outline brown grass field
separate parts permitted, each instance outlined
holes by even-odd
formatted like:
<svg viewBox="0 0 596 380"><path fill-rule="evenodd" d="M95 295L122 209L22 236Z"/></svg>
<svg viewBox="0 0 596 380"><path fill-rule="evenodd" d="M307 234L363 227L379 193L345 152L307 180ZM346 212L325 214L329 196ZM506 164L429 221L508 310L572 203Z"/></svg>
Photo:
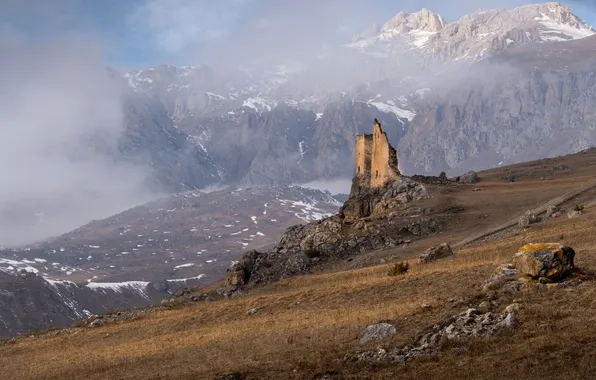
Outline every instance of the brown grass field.
<svg viewBox="0 0 596 380"><path fill-rule="evenodd" d="M337 262L318 273L281 281L232 299L222 299L209 303L190 303L152 313L134 321L91 328L70 328L59 334L51 332L0 345L0 379L212 379L221 374L241 373L248 379L315 379L326 373L328 379L587 379L596 378L596 282L587 281L575 287L514 293L500 300L503 308L517 298L523 305L514 328L487 337L447 344L437 353L402 364L345 363L342 359L344 355L378 347L392 348L411 343L432 325L471 306L477 306L485 297L479 286L498 264L508 262L521 245L531 242L561 242L576 249L576 265L588 273L596 272L596 209L587 209L585 214L571 220L564 215L521 230L516 227L496 237L458 249L452 258L425 265L418 264L414 258L425 248L437 242L457 243L469 235L502 223L579 186L591 183L596 177L596 152L524 164L482 172L479 184L458 187L432 200L434 208L446 203L462 206L464 211L454 215L449 231L406 248L366 254L350 263ZM388 320L397 326L397 333L390 340L362 346L356 341L364 326ZM410 271L402 276L391 277L387 275L392 262L410 259ZM566 203L567 207L596 200L596 192L590 190ZM513 174L519 179L510 184L501 178ZM570 169L552 171L552 166L566 164ZM253 307L264 307L252 316L246 313ZM352 269L356 262L363 267Z"/></svg>

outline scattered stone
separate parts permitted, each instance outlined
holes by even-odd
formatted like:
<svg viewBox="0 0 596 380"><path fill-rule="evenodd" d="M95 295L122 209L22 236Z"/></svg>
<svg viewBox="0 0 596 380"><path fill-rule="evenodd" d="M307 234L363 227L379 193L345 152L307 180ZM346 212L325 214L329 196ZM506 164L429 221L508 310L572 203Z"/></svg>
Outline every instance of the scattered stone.
<svg viewBox="0 0 596 380"><path fill-rule="evenodd" d="M574 262L575 252L572 248L556 243L546 243L542 244L528 244L520 248L514 257L514 264L520 275L526 275L536 279L543 277L549 280L554 281L560 280L571 272L574 268Z"/></svg>
<svg viewBox="0 0 596 380"><path fill-rule="evenodd" d="M500 326L505 327L513 327L516 321L516 317L514 312L509 312L511 313L508 313L504 320L502 320L499 324Z"/></svg>
<svg viewBox="0 0 596 380"><path fill-rule="evenodd" d="M505 264L500 266L495 270L493 275L482 284L483 291L488 291L500 289L507 285L508 282L517 282L518 272L513 264Z"/></svg>
<svg viewBox="0 0 596 380"><path fill-rule="evenodd" d="M557 165L553 167L553 170L556 171L568 170L570 168L566 165L562 164L558 165Z"/></svg>
<svg viewBox="0 0 596 380"><path fill-rule="evenodd" d="M553 205L549 205L547 208L545 215L546 218L553 218L557 217L559 212L559 208L557 206Z"/></svg>
<svg viewBox="0 0 596 380"><path fill-rule="evenodd" d="M396 328L392 325L388 323L378 323L380 324L371 325L365 328L362 333L359 339L359 344L365 344L372 341L378 341L390 338L392 336L396 333Z"/></svg>
<svg viewBox="0 0 596 380"><path fill-rule="evenodd" d="M579 216L583 214L583 211L581 210L570 210L567 212L568 218L573 218Z"/></svg>
<svg viewBox="0 0 596 380"><path fill-rule="evenodd" d="M532 211L527 211L525 215L521 216L518 223L519 227L523 228L527 227L531 224L537 223L541 221L541 219L535 215L530 212Z"/></svg>
<svg viewBox="0 0 596 380"><path fill-rule="evenodd" d="M264 307L256 307L249 310L248 310L246 314L250 316L250 315L254 315L258 313L260 311L264 309Z"/></svg>
<svg viewBox="0 0 596 380"><path fill-rule="evenodd" d="M419 261L422 263L427 263L433 261L451 256L454 254L451 248L446 242L437 246L429 248L425 251L419 256Z"/></svg>
<svg viewBox="0 0 596 380"><path fill-rule="evenodd" d="M423 335L416 344L390 350L381 348L376 350L368 351L350 355L349 354L344 357L344 361L387 361L401 364L423 355L431 354L441 349L441 342L445 340L457 340L490 335L500 329L514 327L516 320L515 312L496 313L488 312L484 313L477 309L469 309L464 312L450 317L445 320L440 324L434 326Z"/></svg>
<svg viewBox="0 0 596 380"><path fill-rule="evenodd" d="M507 177L507 181L511 183L515 182L516 181L516 177L512 175L512 176Z"/></svg>
<svg viewBox="0 0 596 380"><path fill-rule="evenodd" d="M480 303L479 308L482 312L486 312L490 310L491 309L491 305L490 302L486 301L484 301Z"/></svg>
<svg viewBox="0 0 596 380"><path fill-rule="evenodd" d="M512 303L505 308L504 312L507 313L516 313L520 311L521 305L518 303Z"/></svg>
<svg viewBox="0 0 596 380"><path fill-rule="evenodd" d="M96 319L87 325L89 326L87 327L94 328L98 327L102 325L102 321L100 319Z"/></svg>
<svg viewBox="0 0 596 380"><path fill-rule="evenodd" d="M174 297L170 298L167 298L160 301L160 305L165 306L173 303L176 302L176 298L172 298Z"/></svg>

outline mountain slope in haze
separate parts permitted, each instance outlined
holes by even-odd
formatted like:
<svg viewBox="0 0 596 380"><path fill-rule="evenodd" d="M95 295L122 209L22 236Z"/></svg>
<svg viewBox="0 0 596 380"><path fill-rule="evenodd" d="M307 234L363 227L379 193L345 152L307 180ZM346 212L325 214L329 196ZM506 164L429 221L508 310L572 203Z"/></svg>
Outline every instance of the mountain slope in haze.
<svg viewBox="0 0 596 380"><path fill-rule="evenodd" d="M199 165L201 175L185 182L195 184L199 181L250 184L279 184L351 176L352 137L378 117L391 135L392 145L398 145L404 135L414 136L426 133L430 122L439 125L449 120L428 119L428 110L448 107L451 100L443 96L451 86L457 90L464 83L473 82L486 87L482 92L498 91L481 79L497 75L512 83L525 73L510 65L511 71L502 70L494 75L488 73L496 69L484 62L502 54L517 54L521 46L554 46L562 52L569 43L584 43L596 31L571 12L569 8L557 3L544 3L504 9L478 11L451 22L426 9L412 14L400 12L380 27L371 27L347 46L336 47L305 62L261 62L257 65L245 64L225 73L206 66L162 66L126 73L123 78L134 94L160 102L174 125L205 158L204 164ZM492 118L500 111L493 100L484 95L481 107L474 112L475 123L469 125L470 131L440 140L434 132L426 139L407 138L398 151L405 168L433 173L443 170L464 172L479 155L490 156L490 162L503 159L515 162L521 146L501 155L502 147L514 144L505 137L491 138L482 144L485 125L498 124L501 120ZM544 133L545 143L532 158L551 154L547 145L556 145L556 138L546 130L534 129L523 123L512 129L504 128L504 135ZM525 81L540 97L547 97L547 86L537 82ZM537 107L563 107L558 103L538 103ZM562 153L576 151L572 145L561 148ZM479 158L479 168L489 158ZM210 161L216 167L217 179L213 177L214 171ZM551 112L545 108L537 113ZM188 178L183 172L178 178ZM423 116L413 119L421 111ZM559 58L551 56L553 63Z"/></svg>
<svg viewBox="0 0 596 380"><path fill-rule="evenodd" d="M66 326L87 316L102 314L113 310L150 305L163 297L166 293L148 282L100 283L80 285L67 281L56 281L48 280L31 273L22 273L13 275L0 271L0 338L5 338L32 331Z"/></svg>
<svg viewBox="0 0 596 380"><path fill-rule="evenodd" d="M61 236L23 248L0 250L0 271L16 274L26 271L54 280L68 280L78 283L142 281L158 284L166 282L168 287L175 288L190 285L202 285L222 278L233 261L237 260L246 250L264 248L275 242L279 234L289 226L319 219L337 212L341 203L328 192L293 186L272 187L233 188L209 192L187 192L161 198L129 209L105 219L94 221Z"/></svg>
<svg viewBox="0 0 596 380"><path fill-rule="evenodd" d="M412 165L408 170L432 172L443 170L453 173L459 172L464 168L481 169L492 166L566 154L583 150L594 145L596 141L594 112L596 112L596 82L594 76L595 63L592 58L596 45L596 35L581 40L568 42L550 42L538 45L527 45L519 46L475 67L477 71L490 74L469 83L455 83L419 109L406 136L401 140L398 149L402 155L409 156Z"/></svg>

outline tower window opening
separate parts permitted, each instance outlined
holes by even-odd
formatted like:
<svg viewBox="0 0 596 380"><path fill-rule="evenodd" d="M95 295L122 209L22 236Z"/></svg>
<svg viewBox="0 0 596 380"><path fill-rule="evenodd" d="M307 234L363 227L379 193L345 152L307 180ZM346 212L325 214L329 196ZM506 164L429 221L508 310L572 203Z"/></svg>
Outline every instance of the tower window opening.
<svg viewBox="0 0 596 380"><path fill-rule="evenodd" d="M379 173L377 169L376 174L376 178L380 177L379 176Z"/></svg>
<svg viewBox="0 0 596 380"><path fill-rule="evenodd" d="M359 174L361 170L360 166L358 166L357 171Z"/></svg>

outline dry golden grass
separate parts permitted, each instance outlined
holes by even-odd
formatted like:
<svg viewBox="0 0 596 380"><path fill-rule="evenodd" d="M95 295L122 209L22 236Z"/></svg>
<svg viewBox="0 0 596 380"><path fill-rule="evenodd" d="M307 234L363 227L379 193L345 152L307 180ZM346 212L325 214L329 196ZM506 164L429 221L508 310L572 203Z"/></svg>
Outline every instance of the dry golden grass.
<svg viewBox="0 0 596 380"><path fill-rule="evenodd" d="M468 343L461 349L444 348L440 354L404 365L343 364L342 355L364 349L356 343L360 330L371 322L390 321L399 328L396 337L383 345L390 347L406 344L430 326L448 316L479 302L482 295L478 286L498 264L507 261L522 244L532 241L561 241L574 247L578 253L577 264L585 269L596 269L596 256L592 253L596 247L595 222L589 214L579 219L553 221L538 225L527 233L484 246L459 250L454 258L426 265L413 263L407 275L392 277L387 275L389 264L356 270L300 277L284 281L231 300L191 305L175 310L161 311L133 322L76 330L67 334L27 339L0 347L0 377L10 379L208 379L219 373L242 372L253 378L311 378L317 373L333 371L345 378L380 378L394 371L404 378L440 378L444 375L481 378L526 378L537 376L548 377L555 368L565 368L566 378L580 378L596 366L590 362L596 342L592 327L596 314L591 311L596 305L596 285L589 282L568 290L550 290L546 293L518 294L525 306L520 316L520 325L512 332ZM265 307L251 317L245 313L253 307ZM462 305L449 301L460 297L466 300Z"/></svg>
<svg viewBox="0 0 596 380"><path fill-rule="evenodd" d="M363 326L388 320L397 326L398 333L382 346L390 348L410 343L431 326L447 317L479 304L485 296L479 286L498 264L508 262L520 246L532 242L560 242L572 246L577 251L576 264L586 271L596 271L596 211L589 211L577 219L560 218L534 225L526 231L507 238L458 250L454 257L426 265L411 261L408 274L391 277L388 272L393 263L358 269L304 276L282 281L230 300L187 305L176 309L155 312L135 321L93 328L75 328L58 335L52 333L0 346L0 379L211 379L218 374L239 372L251 379L313 379L318 374L328 372L333 378L358 379L436 379L452 378L503 379L555 378L578 379L593 378L596 367L596 312L596 284L590 281L569 289L552 289L545 292L524 292L512 295L523 303L518 325L512 330L489 337L445 346L436 354L402 365L390 364L344 363L341 359L346 354L377 347L377 343L362 347L356 343ZM467 193L454 193L450 202L465 206L468 214L452 216L455 224L450 233L429 239L424 244L440 241L458 242L476 223L478 229L493 226L539 204L591 179L581 167L573 181L555 179L543 192L544 183L537 180L525 186L514 186L498 182L499 172L485 174L487 179L473 198ZM397 255L413 257L424 246L414 244L410 250L402 251ZM490 222L477 217L486 212L492 213ZM254 315L246 315L253 307L264 307ZM514 299L503 298L503 307Z"/></svg>

